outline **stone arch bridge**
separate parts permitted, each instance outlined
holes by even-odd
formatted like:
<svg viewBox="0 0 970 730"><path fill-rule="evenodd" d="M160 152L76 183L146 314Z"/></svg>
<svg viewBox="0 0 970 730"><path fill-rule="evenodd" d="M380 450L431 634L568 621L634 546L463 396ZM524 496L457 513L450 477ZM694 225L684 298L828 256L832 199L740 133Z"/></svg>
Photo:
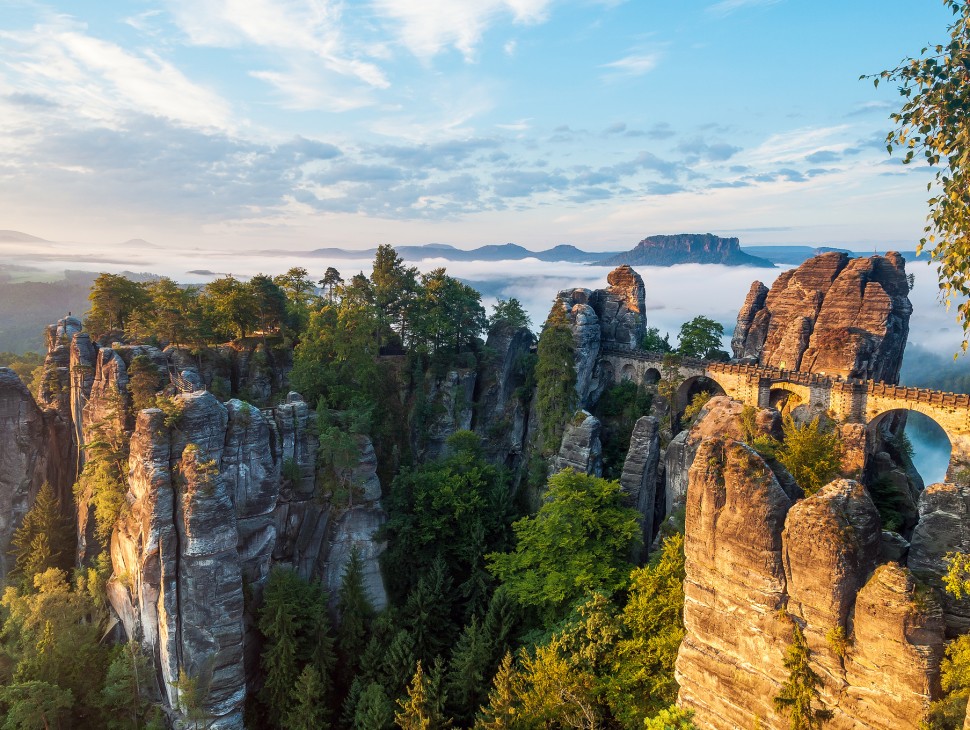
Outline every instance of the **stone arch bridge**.
<svg viewBox="0 0 970 730"><path fill-rule="evenodd" d="M953 481L962 470L970 470L970 395L892 385L880 382L750 365L717 362L679 357L676 374L683 379L676 397L675 409L681 412L686 405L692 388L702 377L713 381L730 397L745 404L761 408L776 405L780 398L794 396L812 412L823 413L841 423L874 424L887 414L898 411L916 411L932 419L944 430L951 444L951 457L947 477ZM664 354L616 348L603 348L597 364L599 371L617 381L656 382L665 374ZM960 482L968 481L965 473L960 475Z"/></svg>

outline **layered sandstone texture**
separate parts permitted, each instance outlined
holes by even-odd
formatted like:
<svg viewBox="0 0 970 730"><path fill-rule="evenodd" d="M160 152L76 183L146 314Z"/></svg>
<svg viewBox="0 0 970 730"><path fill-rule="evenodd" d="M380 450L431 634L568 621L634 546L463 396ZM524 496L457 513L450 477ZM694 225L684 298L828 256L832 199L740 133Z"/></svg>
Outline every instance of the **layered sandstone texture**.
<svg viewBox="0 0 970 730"><path fill-rule="evenodd" d="M599 477L602 476L602 446L600 438L601 421L585 411L579 411L565 428L559 453L550 459L549 468L550 475L569 468L578 472Z"/></svg>
<svg viewBox="0 0 970 730"><path fill-rule="evenodd" d="M943 578L949 568L945 557L952 552L970 552L970 486L946 483L928 485L919 498L919 520L912 534L908 564L915 574L926 582L939 588L943 587ZM948 633L953 636L970 631L970 598L956 599L944 592L943 596L944 612Z"/></svg>
<svg viewBox="0 0 970 730"><path fill-rule="evenodd" d="M642 278L630 266L622 265L610 272L607 278L609 286L604 289L593 290L582 288L561 291L553 307L564 306L573 333L577 376L577 393L582 407L592 407L605 387L609 385L610 375L599 370L598 361L601 347L631 349L638 346L646 332L645 301L645 290Z"/></svg>
<svg viewBox="0 0 970 730"><path fill-rule="evenodd" d="M13 558L10 554L12 537L42 485L48 479L51 455L47 447L49 422L15 372L7 368L0 368L0 582L6 577L13 565Z"/></svg>
<svg viewBox="0 0 970 730"><path fill-rule="evenodd" d="M237 399L223 403L207 391L176 395L177 413L166 413L154 408L140 411L130 440L129 514L116 526L111 545L113 576L109 584L109 599L128 636L140 641L157 663L160 690L170 708L178 706L174 683L182 671L207 683L206 711L215 718L213 728L241 728L248 680L254 675L258 658L245 611L244 588L256 597L274 563L292 564L302 575L320 579L333 590L354 547L364 559L371 597L378 607L386 604L377 564L381 547L373 536L383 521L373 448L366 437L359 437L360 461L349 478L358 497L354 505L327 505L314 497L315 438L310 410L299 395L291 392L282 405L263 411Z"/></svg>
<svg viewBox="0 0 970 730"><path fill-rule="evenodd" d="M912 310L903 257L893 251L882 257L850 258L843 252L828 252L810 259L797 268L782 272L768 291L760 281L753 284L740 311L732 341L735 358L771 367L897 383Z"/></svg>
<svg viewBox="0 0 970 730"><path fill-rule="evenodd" d="M660 463L660 425L658 419L652 416L643 416L635 423L631 436L630 444L619 481L627 503L636 509L640 516L642 553L636 557L642 558L652 541L657 521L657 499ZM661 501L660 512L664 508Z"/></svg>
<svg viewBox="0 0 970 730"><path fill-rule="evenodd" d="M724 396L716 396L708 402L691 428L681 432L671 440L664 454L665 462L665 484L666 488L665 513L669 514L685 504L689 481L689 472L701 443L706 439L718 436L742 441L746 436L741 416L744 406L739 402ZM755 412L754 423L756 434L780 439L782 434L780 413L773 409L763 409ZM801 497L801 493L789 475L778 468L782 488L793 498Z"/></svg>
<svg viewBox="0 0 970 730"><path fill-rule="evenodd" d="M486 349L494 353L494 366L484 369L476 385L473 429L483 440L486 456L491 462L510 467L514 473L521 462L526 448L530 419L529 402L532 394L527 385L530 352L536 342L535 337L527 327L517 328L497 327L490 332L486 341Z"/></svg>
<svg viewBox="0 0 970 730"><path fill-rule="evenodd" d="M825 727L849 730L902 728L916 730L939 689L939 667L943 652L944 624L941 608L908 570L895 563L878 564L882 537L877 509L863 486L851 480L837 480L810 497L793 500L762 456L736 440L713 437L702 440L690 471L686 520L685 636L676 665L681 705L694 710L698 728L721 730L756 726L772 730L787 730L789 718L776 712L772 701L789 675L783 662L797 622L810 648L810 664L823 681L816 707L830 709L835 714Z"/></svg>

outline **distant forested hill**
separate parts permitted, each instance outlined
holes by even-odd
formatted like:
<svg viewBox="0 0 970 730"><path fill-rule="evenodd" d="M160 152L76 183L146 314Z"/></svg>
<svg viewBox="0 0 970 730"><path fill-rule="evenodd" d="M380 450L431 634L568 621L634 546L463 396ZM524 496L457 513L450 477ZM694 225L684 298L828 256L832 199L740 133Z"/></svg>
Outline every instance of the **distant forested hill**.
<svg viewBox="0 0 970 730"><path fill-rule="evenodd" d="M16 352L43 351L46 346L44 340L44 327L70 311L80 316L87 308L87 297L92 282L96 275L90 272L70 271L64 273L63 278L48 282L16 280L24 277L24 271L3 267L0 271L0 351Z"/></svg>
<svg viewBox="0 0 970 730"><path fill-rule="evenodd" d="M46 350L44 328L70 312L82 317L88 308L88 293L97 273L88 271L67 270L58 274L52 274L30 267L10 265L0 265L0 352L22 353L31 351L42 352ZM125 272L128 277L138 282L156 278L151 274Z"/></svg>

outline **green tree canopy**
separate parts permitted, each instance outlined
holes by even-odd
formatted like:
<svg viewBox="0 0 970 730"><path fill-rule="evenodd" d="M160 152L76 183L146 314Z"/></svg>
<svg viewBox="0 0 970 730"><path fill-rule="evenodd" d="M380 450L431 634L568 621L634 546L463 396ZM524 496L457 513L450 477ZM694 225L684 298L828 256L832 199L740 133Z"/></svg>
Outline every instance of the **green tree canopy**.
<svg viewBox="0 0 970 730"><path fill-rule="evenodd" d="M669 333L665 333L663 337L660 336L659 328L654 327L647 328L641 343L641 349L651 352L664 353L672 352L673 348L669 341Z"/></svg>
<svg viewBox="0 0 970 730"><path fill-rule="evenodd" d="M497 328L518 329L523 327L531 328L531 322L527 313L518 299L513 297L506 299L499 299L493 306L488 322L489 332Z"/></svg>
<svg viewBox="0 0 970 730"><path fill-rule="evenodd" d="M841 440L836 429L824 426L818 417L806 424L799 426L789 413L783 417L784 442L777 450L777 458L788 470L807 495L814 494L836 477L840 473L842 447Z"/></svg>
<svg viewBox="0 0 970 730"><path fill-rule="evenodd" d="M535 517L526 517L513 524L517 544L512 552L492 553L487 556L490 571L499 578L508 594L522 605L538 610L545 626L549 627L567 615L572 605L594 591L615 592L625 586L632 566L628 559L634 546L641 538L637 511L624 506L619 484L566 469L550 478L544 502Z"/></svg>
<svg viewBox="0 0 970 730"><path fill-rule="evenodd" d="M33 587L35 576L51 568L67 569L73 562L74 532L69 521L63 515L53 489L49 483L44 483L32 506L15 532L11 541L14 564L13 576L19 578L27 590Z"/></svg>
<svg viewBox="0 0 970 730"><path fill-rule="evenodd" d="M263 604L259 610L258 626L265 639L262 660L265 682L261 696L271 722L279 727L290 708L303 702L312 691L326 696L332 679L334 662L327 610L327 597L319 584L306 582L292 569L274 568L266 583ZM315 674L303 678L301 687L301 675L307 667L311 667ZM304 697L297 696L296 692L302 692Z"/></svg>
<svg viewBox="0 0 970 730"><path fill-rule="evenodd" d="M506 549L510 536L509 526L513 512L507 474L486 462L482 456L478 436L460 430L449 439L451 455L414 469L405 469L394 480L387 503L389 519L383 530L389 546L381 558L390 593L401 598L437 560L441 560L457 588L457 595L470 612L483 608L487 600L490 581L484 565L484 553Z"/></svg>
<svg viewBox="0 0 970 730"><path fill-rule="evenodd" d="M137 311L148 308L151 300L146 285L135 282L121 275L102 273L95 279L88 297L91 307L85 319L86 327L96 338L112 330L124 330L130 319Z"/></svg>
<svg viewBox="0 0 970 730"><path fill-rule="evenodd" d="M535 375L536 379L536 408L539 421L539 438L542 452L548 456L558 450L565 425L574 412L578 398L576 390L577 375L575 367L574 342L564 303L557 301L549 315L538 341Z"/></svg>
<svg viewBox="0 0 970 730"><path fill-rule="evenodd" d="M687 357L711 359L722 359L721 354L722 338L724 334L723 325L705 316L698 316L682 325L678 337L678 354Z"/></svg>
<svg viewBox="0 0 970 730"><path fill-rule="evenodd" d="M236 279L230 275L210 282L205 288L203 298L207 315L212 321L217 331L226 336L245 337L258 324L260 315L260 304L255 296L253 288L246 283Z"/></svg>

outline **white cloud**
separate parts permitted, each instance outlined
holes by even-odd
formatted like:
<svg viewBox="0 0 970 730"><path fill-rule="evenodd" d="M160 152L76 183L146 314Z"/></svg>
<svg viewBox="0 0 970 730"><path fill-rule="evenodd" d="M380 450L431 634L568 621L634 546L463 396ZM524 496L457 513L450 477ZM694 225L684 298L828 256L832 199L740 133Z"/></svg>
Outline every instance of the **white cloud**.
<svg viewBox="0 0 970 730"><path fill-rule="evenodd" d="M661 57L659 53L641 53L639 54L632 54L612 62L600 65L602 68L606 68L623 75L630 76L641 76L653 70L657 65Z"/></svg>
<svg viewBox="0 0 970 730"><path fill-rule="evenodd" d="M368 92L373 89L387 89L390 84L383 70L373 59L387 59L387 50L382 44L366 43L355 47L344 31L341 4L332 0L168 0L168 5L177 24L193 44L209 47L230 48L249 46L267 50L279 63L279 67L252 71L251 75L274 86L284 98L288 108L342 111L375 103Z"/></svg>
<svg viewBox="0 0 970 730"><path fill-rule="evenodd" d="M788 132L772 135L760 145L743 154L743 161L750 165L771 165L790 162L822 149L840 151L852 145L852 136L847 133L850 125L838 125L836 126L798 129Z"/></svg>
<svg viewBox="0 0 970 730"><path fill-rule="evenodd" d="M378 15L393 19L400 42L418 57L429 58L449 47L454 47L468 59L473 58L475 50L487 28L499 18L510 15L515 23L539 23L545 20L553 0L449 0L445 3L438 0L372 0Z"/></svg>
<svg viewBox="0 0 970 730"><path fill-rule="evenodd" d="M722 0L706 8L709 13L720 16L726 16L736 11L751 7L768 6L776 4L782 0Z"/></svg>
<svg viewBox="0 0 970 730"><path fill-rule="evenodd" d="M514 56L517 50L517 40L513 39L506 42L503 47L504 52L509 56Z"/></svg>
<svg viewBox="0 0 970 730"><path fill-rule="evenodd" d="M30 32L0 32L0 63L9 69L12 83L19 92L50 100L76 117L114 125L131 112L159 116L193 127L230 129L236 126L230 104L215 92L192 81L170 62L151 51L136 52L88 35L84 27L62 16L49 23L35 26Z"/></svg>
<svg viewBox="0 0 970 730"><path fill-rule="evenodd" d="M521 119L514 122L501 124L495 124L498 128L510 131L521 132L527 131L531 126L531 118Z"/></svg>

